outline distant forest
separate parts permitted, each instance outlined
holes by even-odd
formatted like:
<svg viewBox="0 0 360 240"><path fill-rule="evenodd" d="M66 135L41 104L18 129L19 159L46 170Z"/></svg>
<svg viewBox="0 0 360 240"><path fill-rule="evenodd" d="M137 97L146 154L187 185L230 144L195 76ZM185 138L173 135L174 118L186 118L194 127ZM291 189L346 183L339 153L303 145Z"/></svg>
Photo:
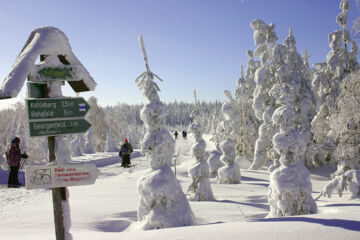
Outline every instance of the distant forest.
<svg viewBox="0 0 360 240"><path fill-rule="evenodd" d="M85 118L93 125L87 133L67 135L71 142L71 148L77 150L73 152L73 156L79 155L85 152L85 145L90 141L94 146L94 150L100 152L109 150L108 146L111 142L114 147L109 151L116 151L125 138L128 138L135 148L139 148L141 140L144 134L144 124L140 117L141 111L143 104L131 105L124 103L120 103L114 106L110 106L102 107L98 105L96 97L90 97L87 101L91 107ZM25 105L19 102L9 109L4 109L0 111L0 150L1 154L0 159L0 163L4 165L4 153L8 150L11 139L17 136L21 138L22 150L29 152L31 162L48 162L47 137L29 137L29 129ZM195 108L195 103L174 102L165 104L166 108L166 124L170 131L179 130L177 131L187 130L192 122L190 114ZM199 106L201 123L205 133L214 133L217 125L222 121L223 117L221 113L221 102L216 101L214 102L201 102Z"/></svg>

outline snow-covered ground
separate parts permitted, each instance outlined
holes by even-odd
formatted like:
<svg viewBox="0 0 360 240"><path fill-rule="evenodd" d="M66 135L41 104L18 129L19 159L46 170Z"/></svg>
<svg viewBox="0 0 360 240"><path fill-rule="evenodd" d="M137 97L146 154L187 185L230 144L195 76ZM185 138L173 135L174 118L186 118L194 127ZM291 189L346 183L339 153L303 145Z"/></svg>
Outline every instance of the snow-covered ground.
<svg viewBox="0 0 360 240"><path fill-rule="evenodd" d="M273 240L290 239L294 240L301 239L360 239L360 198L349 200L349 194L345 194L341 199L336 194L330 199L322 197L316 202L319 210L319 214L267 219L263 218L269 213L269 207L266 196L269 182L269 173L265 170L247 170L250 164L245 162L240 162L242 179L242 184L218 184L215 178L210 179L215 200L203 202L189 202L197 221L196 226L146 231L136 231L137 213L139 198L136 185L138 180L149 166L147 158L135 152L132 161L137 166L129 169L121 169L118 153L95 153L72 159L77 162L92 162L96 164L101 173L95 184L85 186L69 187L72 226L70 232L74 239L98 240L117 239L194 239L198 240L221 239L235 240L242 239L250 240L261 239ZM47 189L41 190L7 189L7 173L0 170L0 240L55 239L52 200L51 191ZM176 148L174 160L177 156L176 176L185 192L191 181L187 173L189 166L195 161L191 155L191 148L195 139L190 135L187 141L180 138L176 143ZM313 185L313 198L317 197L321 189L327 182L331 172L335 171L335 167L324 167L311 170L311 181ZM208 150L214 149L213 145L209 141L209 136L204 135ZM23 183L23 174L19 178Z"/></svg>

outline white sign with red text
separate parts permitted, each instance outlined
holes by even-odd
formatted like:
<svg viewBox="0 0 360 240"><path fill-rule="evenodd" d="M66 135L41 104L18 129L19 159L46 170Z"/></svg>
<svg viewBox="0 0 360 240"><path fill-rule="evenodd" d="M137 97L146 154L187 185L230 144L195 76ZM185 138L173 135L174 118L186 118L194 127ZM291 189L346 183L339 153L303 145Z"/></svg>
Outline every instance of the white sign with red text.
<svg viewBox="0 0 360 240"><path fill-rule="evenodd" d="M46 165L30 166L26 166L25 171L25 175L26 189L36 189L53 188L71 186L87 185L94 184L96 179L99 175L99 171L93 163L81 163L79 164L68 164L59 166L57 165Z"/></svg>

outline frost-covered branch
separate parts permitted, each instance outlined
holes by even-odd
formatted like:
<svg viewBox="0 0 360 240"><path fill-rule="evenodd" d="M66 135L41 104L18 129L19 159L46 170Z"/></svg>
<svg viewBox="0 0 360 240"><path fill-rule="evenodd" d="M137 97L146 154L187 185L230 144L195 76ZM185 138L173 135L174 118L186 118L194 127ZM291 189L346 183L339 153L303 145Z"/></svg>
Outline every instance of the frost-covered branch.
<svg viewBox="0 0 360 240"><path fill-rule="evenodd" d="M333 192L336 190L339 196L341 197L343 193L343 192L348 190L351 194L351 198L356 198L360 197L360 170L350 170L345 173L341 175L337 176L325 186L319 195L316 199L317 201L320 197L324 196L330 198Z"/></svg>

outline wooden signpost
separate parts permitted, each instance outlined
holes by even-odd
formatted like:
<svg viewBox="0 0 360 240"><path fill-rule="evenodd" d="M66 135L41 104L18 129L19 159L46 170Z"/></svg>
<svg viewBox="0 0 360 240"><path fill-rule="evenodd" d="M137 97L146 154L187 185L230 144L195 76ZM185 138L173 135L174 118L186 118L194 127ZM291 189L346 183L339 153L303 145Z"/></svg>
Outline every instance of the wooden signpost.
<svg viewBox="0 0 360 240"><path fill-rule="evenodd" d="M85 132L91 125L84 118L90 107L83 98L71 98L63 97L61 93L61 86L67 82L76 93L94 90L97 84L73 53L67 37L61 30L49 26L38 28L33 30L0 88L0 99L17 97L27 77L28 97L26 104L28 115L30 137L37 137L48 136L49 164L40 166L26 166L26 189L52 188L56 240L65 240L66 235L70 234L64 227L63 203L67 200L68 192L65 186L74 186L94 183L99 173L94 164L90 163L61 165L59 160L56 164L55 145L57 135ZM40 63L35 64L37 57L40 57Z"/></svg>
<svg viewBox="0 0 360 240"><path fill-rule="evenodd" d="M48 136L49 156L49 165L35 166L26 166L25 171L26 189L52 188L54 214L55 230L57 240L65 240L66 231L64 227L64 213L62 201L67 201L67 193L66 186L72 186L85 185L94 183L99 173L95 165L91 163L55 165L50 164L56 159L55 154L55 146L56 140L55 136L60 135L86 132L92 126L84 118L90 107L86 101L82 98L49 98L48 94L53 89L49 89L49 82L60 81L64 81L70 78L73 79L72 68L65 68L61 69L48 67L40 69L35 77L29 74L28 80L36 80L36 83L29 82L28 86L32 87L28 91L30 97L42 97L38 98L26 99L26 105L28 113L29 127L29 133L31 137Z"/></svg>

